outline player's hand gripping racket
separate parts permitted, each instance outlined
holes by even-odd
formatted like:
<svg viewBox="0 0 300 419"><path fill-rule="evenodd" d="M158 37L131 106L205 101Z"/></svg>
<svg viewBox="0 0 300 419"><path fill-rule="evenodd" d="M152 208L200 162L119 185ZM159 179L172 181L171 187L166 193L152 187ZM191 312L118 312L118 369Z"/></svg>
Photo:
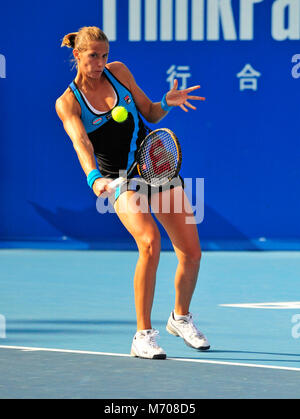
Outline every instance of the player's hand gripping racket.
<svg viewBox="0 0 300 419"><path fill-rule="evenodd" d="M129 170L127 174L127 178L121 177L117 178L107 185L107 191L110 192L125 182L130 178L132 174L136 173L136 168L138 173L145 182L152 186L159 186L168 183L170 180L178 175L180 170L182 159L180 144L175 134L170 130L166 128L160 128L149 133L142 142L136 154L136 158Z"/></svg>

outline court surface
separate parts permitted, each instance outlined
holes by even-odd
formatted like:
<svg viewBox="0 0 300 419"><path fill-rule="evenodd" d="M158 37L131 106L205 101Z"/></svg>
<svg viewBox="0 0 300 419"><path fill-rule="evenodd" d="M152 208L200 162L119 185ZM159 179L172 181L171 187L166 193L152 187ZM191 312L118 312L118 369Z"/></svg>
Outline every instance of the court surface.
<svg viewBox="0 0 300 419"><path fill-rule="evenodd" d="M167 251L161 254L152 318L154 327L160 331L160 344L168 354L168 360L141 360L129 356L132 338L135 332L135 314L133 300L133 274L138 255L135 251L111 251L2 249L0 255L0 398L47 398L162 399L245 398L300 398L300 299L299 294L300 252L260 252L204 251L198 284L192 303L191 310L201 331L206 334L212 347L208 352L198 352L186 346L182 340L166 333L165 326L174 302L173 280L177 262L175 255Z"/></svg>

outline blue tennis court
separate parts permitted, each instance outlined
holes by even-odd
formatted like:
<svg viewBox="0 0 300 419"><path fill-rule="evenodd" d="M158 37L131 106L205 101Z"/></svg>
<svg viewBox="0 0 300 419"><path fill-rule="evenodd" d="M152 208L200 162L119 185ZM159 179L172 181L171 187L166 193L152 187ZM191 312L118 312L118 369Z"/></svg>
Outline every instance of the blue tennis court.
<svg viewBox="0 0 300 419"><path fill-rule="evenodd" d="M29 3L17 0L1 4L0 23L0 353L0 399L91 398L106 400L132 400L275 399L300 398L300 201L299 197L300 151L298 135L300 70L300 0L89 0L84 3L74 0ZM174 279L177 261L169 236L180 258L198 264L200 252L195 232L184 227L182 218L164 200L159 217L154 195L149 201L161 238L161 251L152 316L152 326L160 332L158 343L168 355L166 360L144 360L129 356L136 328L133 281L141 244L155 243L155 258L142 265L146 277L154 280L153 265L158 261L159 235L149 218L138 222L132 211L119 218L115 209L99 196L109 178L128 175L148 132L167 128L175 145L174 153L162 152L160 142L149 147L150 164L138 164L140 175L154 168L156 176L171 168L182 178L195 218L203 252L198 282L190 310L197 326L207 337L211 347L207 352L196 351L185 345L184 341L169 334L165 328L175 300ZM182 313L187 311L182 303L191 289L191 263L181 272L186 281L180 291ZM128 118L123 122L116 121L113 116L118 105ZM143 200L137 197L131 203L136 209ZM149 296L153 288L144 287L144 294ZM143 198L151 195L148 186Z"/></svg>
<svg viewBox="0 0 300 419"><path fill-rule="evenodd" d="M160 331L160 344L167 353L167 361L135 359L129 356L131 343L136 328L132 280L137 255L136 251L111 251L2 249L0 253L1 294L0 301L0 312L2 316L0 398L128 398L132 399L167 398L173 399L196 398L298 398L300 394L298 384L300 377L300 324L300 300L296 301L300 268L300 252L214 252L204 251L198 285L192 303L191 309L201 330L206 334L211 344L211 349L206 352L198 352L186 346L182 340L168 334L164 329L174 301L173 279L177 261L173 252L162 252L157 279L156 295L153 310L153 327Z"/></svg>

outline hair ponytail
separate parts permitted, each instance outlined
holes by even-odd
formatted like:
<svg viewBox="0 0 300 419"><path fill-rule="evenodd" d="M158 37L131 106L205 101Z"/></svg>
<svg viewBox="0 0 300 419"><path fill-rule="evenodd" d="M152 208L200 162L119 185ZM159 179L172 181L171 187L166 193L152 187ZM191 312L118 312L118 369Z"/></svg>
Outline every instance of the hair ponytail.
<svg viewBox="0 0 300 419"><path fill-rule="evenodd" d="M93 26L94 27L83 27L77 32L70 33L64 36L61 47L65 46L73 49L76 48L82 50L86 49L89 42L94 41L100 41L110 43L107 37L103 31L97 27Z"/></svg>
<svg viewBox="0 0 300 419"><path fill-rule="evenodd" d="M66 47L74 49L75 47L75 43L76 37L78 33L79 32L73 32L75 33L70 33L64 36L61 46L62 47L66 46Z"/></svg>

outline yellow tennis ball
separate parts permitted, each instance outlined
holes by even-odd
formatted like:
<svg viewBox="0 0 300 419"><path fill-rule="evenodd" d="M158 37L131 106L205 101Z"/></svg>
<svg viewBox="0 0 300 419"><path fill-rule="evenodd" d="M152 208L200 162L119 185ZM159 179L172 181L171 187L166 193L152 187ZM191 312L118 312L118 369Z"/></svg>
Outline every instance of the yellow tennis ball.
<svg viewBox="0 0 300 419"><path fill-rule="evenodd" d="M128 115L128 113L127 109L122 106L116 106L112 111L111 113L114 120L119 123L123 122L127 119Z"/></svg>

